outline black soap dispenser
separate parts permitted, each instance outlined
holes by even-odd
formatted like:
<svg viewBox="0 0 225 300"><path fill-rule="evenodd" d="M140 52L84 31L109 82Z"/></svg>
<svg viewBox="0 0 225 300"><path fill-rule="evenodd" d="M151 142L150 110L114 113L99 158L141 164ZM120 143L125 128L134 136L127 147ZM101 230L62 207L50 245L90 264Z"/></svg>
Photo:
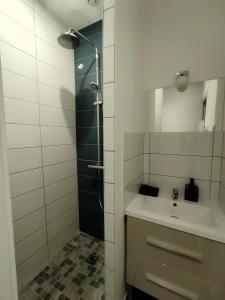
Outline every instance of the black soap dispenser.
<svg viewBox="0 0 225 300"><path fill-rule="evenodd" d="M190 183L185 185L185 200L193 201L194 202L198 202L199 192L199 187L195 184L194 179L195 178L191 178L190 181Z"/></svg>

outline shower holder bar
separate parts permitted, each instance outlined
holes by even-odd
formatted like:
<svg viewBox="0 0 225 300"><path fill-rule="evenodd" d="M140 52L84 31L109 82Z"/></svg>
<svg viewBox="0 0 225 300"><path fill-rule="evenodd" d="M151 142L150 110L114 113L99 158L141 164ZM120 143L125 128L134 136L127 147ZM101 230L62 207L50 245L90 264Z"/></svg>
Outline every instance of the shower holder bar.
<svg viewBox="0 0 225 300"><path fill-rule="evenodd" d="M88 165L88 168L93 169L95 169L104 170L104 166L96 165Z"/></svg>

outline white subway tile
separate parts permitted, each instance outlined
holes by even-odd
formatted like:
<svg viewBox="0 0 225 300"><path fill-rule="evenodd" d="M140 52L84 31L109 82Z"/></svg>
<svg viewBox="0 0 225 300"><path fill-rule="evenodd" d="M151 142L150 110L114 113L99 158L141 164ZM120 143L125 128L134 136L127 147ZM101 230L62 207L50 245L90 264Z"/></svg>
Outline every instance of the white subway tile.
<svg viewBox="0 0 225 300"><path fill-rule="evenodd" d="M139 177L143 174L143 167L144 159L143 155L141 155L125 161L124 164L124 187L126 187L130 184L132 183Z"/></svg>
<svg viewBox="0 0 225 300"><path fill-rule="evenodd" d="M220 179L221 183L225 189L225 159L223 158L222 157L221 168L221 178Z"/></svg>
<svg viewBox="0 0 225 300"><path fill-rule="evenodd" d="M115 35L114 29L115 25L114 27L115 20L114 19L114 9L113 7L104 12L104 22L103 39L103 43L104 47L110 46L114 44L115 41L113 40L115 39L114 35Z"/></svg>
<svg viewBox="0 0 225 300"><path fill-rule="evenodd" d="M43 228L42 229L36 232L29 236L25 239L18 243L15 248L16 260L16 264L19 265L24 261L30 256L38 250L47 244L46 228Z"/></svg>
<svg viewBox="0 0 225 300"><path fill-rule="evenodd" d="M21 195L31 191L42 187L43 185L43 178L42 169L35 169L33 170L27 171L14 174L10 175L10 179L11 195L13 197Z"/></svg>
<svg viewBox="0 0 225 300"><path fill-rule="evenodd" d="M115 81L114 80L114 46L112 46L104 48L104 69L103 67L104 72L103 73L104 83L111 82Z"/></svg>
<svg viewBox="0 0 225 300"><path fill-rule="evenodd" d="M105 290L106 294L110 295L112 298L113 299L114 299L114 295L115 281L115 275L114 271L110 270L111 269L106 268L105 273Z"/></svg>
<svg viewBox="0 0 225 300"><path fill-rule="evenodd" d="M47 204L51 203L51 202L64 196L74 191L76 187L76 179L75 177L71 177L71 178L66 179L56 183L51 184L45 187L45 200Z"/></svg>
<svg viewBox="0 0 225 300"><path fill-rule="evenodd" d="M145 155L146 153L150 153L150 134L149 133L145 133L144 136L144 151Z"/></svg>
<svg viewBox="0 0 225 300"><path fill-rule="evenodd" d="M6 1L0 1L0 12L4 13L21 25L30 31L34 32L34 25L33 10L26 4L21 0L8 0Z"/></svg>
<svg viewBox="0 0 225 300"><path fill-rule="evenodd" d="M144 173L147 174L150 172L150 165L149 167L150 158L149 154L144 154Z"/></svg>
<svg viewBox="0 0 225 300"><path fill-rule="evenodd" d="M47 265L48 261L48 251L47 247L42 247L38 252L33 255L22 264L20 266L17 270L17 273L21 288L24 287L30 282L31 278L33 278Z"/></svg>
<svg viewBox="0 0 225 300"><path fill-rule="evenodd" d="M104 151L104 181L110 183L114 183L115 181L115 153L113 152Z"/></svg>
<svg viewBox="0 0 225 300"><path fill-rule="evenodd" d="M12 198L12 207L13 217L14 221L26 215L31 213L36 210L44 206L44 190L45 189L41 188L33 191L18 197Z"/></svg>
<svg viewBox="0 0 225 300"><path fill-rule="evenodd" d="M197 179L210 180L211 168L211 157L191 156L171 155L167 155L151 154L150 159L150 173L158 175L176 176L177 177L190 178L192 177Z"/></svg>
<svg viewBox="0 0 225 300"><path fill-rule="evenodd" d="M63 231L53 239L49 242L48 246L50 259L54 259L56 255L57 255L64 245L71 241L76 233L78 233L78 226L77 221L74 221L76 222L69 226Z"/></svg>
<svg viewBox="0 0 225 300"><path fill-rule="evenodd" d="M30 32L5 15L0 12L0 39L27 53L33 56L35 56L36 51L35 48L35 36Z"/></svg>
<svg viewBox="0 0 225 300"><path fill-rule="evenodd" d="M57 200L46 206L46 217L47 223L48 223L52 222L55 218L59 216L71 208L77 203L76 194L77 193L73 192L72 193L65 196L64 197Z"/></svg>
<svg viewBox="0 0 225 300"><path fill-rule="evenodd" d="M0 42L1 64L3 69L17 73L23 76L28 77L35 80L37 79L36 59L33 57L20 50L19 50L12 46L4 42L0 41Z"/></svg>
<svg viewBox="0 0 225 300"><path fill-rule="evenodd" d="M214 136L213 147L213 156L221 157L223 148L223 134L224 136L223 132L216 131L218 132L213 132Z"/></svg>
<svg viewBox="0 0 225 300"><path fill-rule="evenodd" d="M36 42L37 48L37 58L43 62L61 71L61 72L71 76L74 77L74 63L64 55L42 40L37 38Z"/></svg>
<svg viewBox="0 0 225 300"><path fill-rule="evenodd" d="M42 167L42 161L41 150L40 146L35 148L31 148L15 149L8 150L8 156L9 172L12 173L19 172L31 169L38 168Z"/></svg>
<svg viewBox="0 0 225 300"><path fill-rule="evenodd" d="M45 210L46 209L42 208L38 210L29 215L26 216L21 219L20 219L14 223L14 228L15 242L17 243L34 232L46 225L45 218Z"/></svg>
<svg viewBox="0 0 225 300"><path fill-rule="evenodd" d="M60 108L55 108L41 105L40 108L40 121L41 125L55 126L70 127L75 127L75 113L71 111L59 109Z"/></svg>
<svg viewBox="0 0 225 300"><path fill-rule="evenodd" d="M144 174L143 180L143 184L149 184L149 174Z"/></svg>
<svg viewBox="0 0 225 300"><path fill-rule="evenodd" d="M60 108L62 108L70 110L75 111L75 96L69 91L64 88L60 90L52 87L47 86L43 84L39 83L38 85L39 91L39 102L42 104Z"/></svg>
<svg viewBox="0 0 225 300"><path fill-rule="evenodd" d="M67 162L61 163L55 165L47 166L43 168L44 176L44 181L45 185L47 185L64 179L75 175L75 161L71 161Z"/></svg>
<svg viewBox="0 0 225 300"><path fill-rule="evenodd" d="M75 94L75 82L74 77L72 77L61 72L54 68L49 66L46 64L39 61L37 62L38 72L38 80L42 83L49 85L58 89L65 89L69 91L70 93Z"/></svg>
<svg viewBox="0 0 225 300"><path fill-rule="evenodd" d="M23 77L14 73L3 70L2 72L3 88L3 92L4 96L11 98L19 99L28 101L33 102L37 102L38 100L38 93L37 82L33 80Z"/></svg>
<svg viewBox="0 0 225 300"><path fill-rule="evenodd" d="M6 123L27 124L39 125L39 109L38 104L34 103L27 102L19 100L9 98L5 97L5 119Z"/></svg>
<svg viewBox="0 0 225 300"><path fill-rule="evenodd" d="M72 144L73 145L68 145L50 146L44 147L42 148L43 164L44 166L58 163L76 159L76 150L75 148L76 146Z"/></svg>
<svg viewBox="0 0 225 300"><path fill-rule="evenodd" d="M68 211L57 218L52 222L47 225L47 229L49 241L51 240L59 234L69 226L75 222L75 206Z"/></svg>
<svg viewBox="0 0 225 300"><path fill-rule="evenodd" d="M200 132L184 133L165 133L162 132L158 133L150 133L150 153L170 154L193 155L207 156L211 156L212 154L213 136L213 132L204 132L198 133Z"/></svg>
<svg viewBox="0 0 225 300"><path fill-rule="evenodd" d="M104 117L111 117L115 116L115 100L114 83L106 83L108 84L104 84L104 103L103 107L104 113Z"/></svg>
<svg viewBox="0 0 225 300"><path fill-rule="evenodd" d="M125 133L124 136L124 160L126 160L135 157L135 156L143 154L144 135L145 134L139 133Z"/></svg>
<svg viewBox="0 0 225 300"><path fill-rule="evenodd" d="M114 263L115 265L115 248L114 250L115 244L111 243L106 241L105 244L105 264L106 268L113 270L114 270L115 266Z"/></svg>
<svg viewBox="0 0 225 300"><path fill-rule="evenodd" d="M114 219L114 215L109 213L104 213L104 217L105 231L105 241L110 241L108 242L114 243L114 238L115 240L114 234L115 230L114 228L115 224Z"/></svg>
<svg viewBox="0 0 225 300"><path fill-rule="evenodd" d="M220 180L221 163L221 158L215 157L213 157L212 162L212 170L211 179L212 181L216 181L219 182Z"/></svg>
<svg viewBox="0 0 225 300"><path fill-rule="evenodd" d="M43 146L55 145L66 144L75 144L76 137L74 128L52 127L44 126L41 126L41 130L42 142Z"/></svg>
<svg viewBox="0 0 225 300"><path fill-rule="evenodd" d="M104 150L114 150L115 148L115 122L114 118L104 118L104 130L103 128L104 134Z"/></svg>
<svg viewBox="0 0 225 300"><path fill-rule="evenodd" d="M219 182L213 182L211 181L210 199L210 203L211 202L210 204L215 204L218 203L219 198L220 184Z"/></svg>
<svg viewBox="0 0 225 300"><path fill-rule="evenodd" d="M110 213L114 214L115 210L115 186L114 184L106 183L104 185L104 211Z"/></svg>
<svg viewBox="0 0 225 300"><path fill-rule="evenodd" d="M29 125L23 125L7 124L6 126L7 146L9 148L17 148L30 147L34 147L41 146L40 135L40 128L39 126Z"/></svg>
<svg viewBox="0 0 225 300"><path fill-rule="evenodd" d="M114 6L115 4L115 0L104 0L104 10L108 9Z"/></svg>

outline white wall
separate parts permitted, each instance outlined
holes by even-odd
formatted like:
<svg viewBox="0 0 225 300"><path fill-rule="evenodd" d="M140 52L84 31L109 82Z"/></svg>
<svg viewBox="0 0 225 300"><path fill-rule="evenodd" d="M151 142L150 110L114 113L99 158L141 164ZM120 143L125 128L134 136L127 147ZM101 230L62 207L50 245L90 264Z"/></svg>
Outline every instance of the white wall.
<svg viewBox="0 0 225 300"><path fill-rule="evenodd" d="M224 58L225 48L224 32L225 22L224 14L225 8L225 2L222 0L191 0L187 1L183 0L171 0L167 1L161 0L142 0L145 4L145 26L144 55L145 59L144 70L144 76L145 88L154 88L174 85L176 71L188 70L190 75L190 81L194 82L221 77L225 76L225 62Z"/></svg>
<svg viewBox="0 0 225 300"><path fill-rule="evenodd" d="M115 159L116 163L115 168L115 214L115 233L116 253L115 257L116 287L116 292L115 299L123 299L125 291L125 258L124 256L125 250L124 213L124 205L123 201L124 193L124 180L123 176L124 160L124 132L144 132L145 123L144 114L145 104L144 100L143 69L143 57L142 53L143 49L144 19L144 1L134 0L121 0L116 2L116 14L115 24L116 28L115 39L115 104Z"/></svg>
<svg viewBox="0 0 225 300"><path fill-rule="evenodd" d="M11 0L0 2L0 52L2 64L3 90L5 110L8 156L15 237L16 258L18 277L20 287L30 280L47 261L61 248L63 244L70 240L77 230L78 213L77 204L75 133L74 78L73 52L62 48L57 43L57 36L65 29L54 18L40 7L37 0Z"/></svg>

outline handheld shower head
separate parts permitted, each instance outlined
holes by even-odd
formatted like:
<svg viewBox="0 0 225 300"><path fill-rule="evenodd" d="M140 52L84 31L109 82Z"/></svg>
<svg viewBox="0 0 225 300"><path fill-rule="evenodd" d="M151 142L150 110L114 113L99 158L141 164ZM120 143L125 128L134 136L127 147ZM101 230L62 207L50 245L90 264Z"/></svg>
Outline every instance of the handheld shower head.
<svg viewBox="0 0 225 300"><path fill-rule="evenodd" d="M91 81L90 86L93 91L99 91L99 87L97 83L93 82L92 83Z"/></svg>

